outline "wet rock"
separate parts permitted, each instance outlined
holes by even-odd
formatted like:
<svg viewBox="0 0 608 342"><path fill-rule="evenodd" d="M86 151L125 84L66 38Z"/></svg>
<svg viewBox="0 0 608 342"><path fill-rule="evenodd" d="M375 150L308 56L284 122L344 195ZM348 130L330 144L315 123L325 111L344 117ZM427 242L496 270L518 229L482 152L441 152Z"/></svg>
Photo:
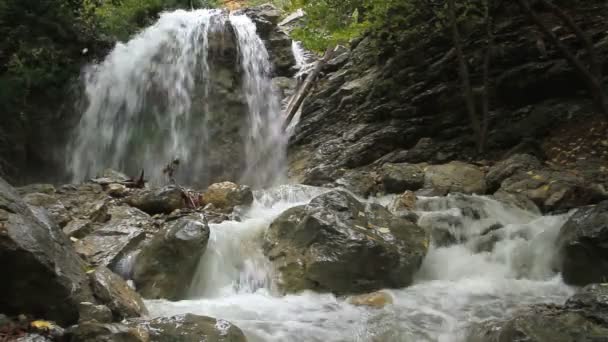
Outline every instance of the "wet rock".
<svg viewBox="0 0 608 342"><path fill-rule="evenodd" d="M603 341L608 335L608 327L585 317L584 313L574 310L565 310L562 306L548 305L534 305L515 312L511 318L503 321L490 321L474 326L471 330L467 341L476 342L528 341L533 342L543 342L547 341L558 342L585 341Z"/></svg>
<svg viewBox="0 0 608 342"><path fill-rule="evenodd" d="M0 284L0 306L5 314L13 315L27 313L55 321L62 325L75 323L78 319L78 303L93 300L84 270L85 266L74 250L71 243L59 228L52 222L41 222L28 207L9 184L0 178L0 260L3 275Z"/></svg>
<svg viewBox="0 0 608 342"><path fill-rule="evenodd" d="M14 339L13 342L51 342L54 340L49 337L40 334L34 333L28 333L24 335Z"/></svg>
<svg viewBox="0 0 608 342"><path fill-rule="evenodd" d="M429 238L426 231L409 221L392 215L386 208L376 204L364 205L347 193L340 191L333 191L314 198L309 204L292 208L284 212L272 223L265 237L264 252L273 262L280 274L280 287L287 292L296 292L308 289L339 294L364 293L388 287L403 287L410 284L428 249Z"/></svg>
<svg viewBox="0 0 608 342"><path fill-rule="evenodd" d="M377 186L374 173L362 171L351 170L346 172L340 179L336 180L336 185L343 187L349 191L359 196L366 197L375 194L377 190L376 188Z"/></svg>
<svg viewBox="0 0 608 342"><path fill-rule="evenodd" d="M61 227L65 226L71 219L69 213L65 207L58 199L58 198L52 195L41 193L31 193L24 196L23 199L24 202L31 206L43 208L47 210L51 218Z"/></svg>
<svg viewBox="0 0 608 342"><path fill-rule="evenodd" d="M160 214L168 214L175 210L185 208L185 203L183 193L178 187L172 186L168 186L163 188L150 190L144 190L128 197L126 201L128 204L145 212L151 215Z"/></svg>
<svg viewBox="0 0 608 342"><path fill-rule="evenodd" d="M56 187L51 184L30 184L17 188L16 187L17 192L22 196L32 193L40 193L50 195L54 194L56 191Z"/></svg>
<svg viewBox="0 0 608 342"><path fill-rule="evenodd" d="M416 191L424 186L424 170L418 165L404 163L402 164L394 164L388 163L383 165L380 171L380 175L385 192L390 193L402 193L407 190Z"/></svg>
<svg viewBox="0 0 608 342"><path fill-rule="evenodd" d="M138 248L146 237L145 231L139 227L130 225L128 221L116 223L112 222L96 230L82 239L77 241L74 246L79 255L80 255L95 266L105 266L112 267L118 262L121 257Z"/></svg>
<svg viewBox="0 0 608 342"><path fill-rule="evenodd" d="M83 302L79 304L79 310L80 314L79 323L94 321L100 323L108 323L112 322L113 318L112 312L107 306L103 305L98 305L88 302Z"/></svg>
<svg viewBox="0 0 608 342"><path fill-rule="evenodd" d="M507 159L500 162L491 167L486 176L486 183L490 192L494 192L499 189L503 181L508 178L519 172L526 172L532 170L541 168L541 163L536 157L526 154L516 154Z"/></svg>
<svg viewBox="0 0 608 342"><path fill-rule="evenodd" d="M557 240L559 263L563 278L566 283L580 286L605 281L608 277L608 200L595 206L580 208L571 216L561 229Z"/></svg>
<svg viewBox="0 0 608 342"><path fill-rule="evenodd" d="M450 193L479 194L485 194L486 190L485 175L483 171L478 167L470 164L455 161L442 165L436 165L428 166L425 170L425 188L431 189L438 195L444 195Z"/></svg>
<svg viewBox="0 0 608 342"><path fill-rule="evenodd" d="M170 317L163 317L150 320L131 320L127 322L127 325L139 331L144 331L149 337L149 342L171 342L175 341L190 342L197 342L201 341L210 342L246 342L247 340L243 332L238 327L227 321L220 319L190 314Z"/></svg>
<svg viewBox="0 0 608 342"><path fill-rule="evenodd" d="M96 298L110 309L115 319L119 320L131 317L138 317L149 314L141 298L122 278L105 267L101 266L96 269L90 275L91 284Z"/></svg>
<svg viewBox="0 0 608 342"><path fill-rule="evenodd" d="M568 299L565 305L566 309L582 311L584 315L588 318L598 322L602 322L608 328L608 283L600 283L598 284L592 284L586 286Z"/></svg>
<svg viewBox="0 0 608 342"><path fill-rule="evenodd" d="M510 193L503 191L497 191L492 197L503 204L512 207L522 209L529 212L537 214L541 214L541 212L537 205L534 202L524 195L516 193Z"/></svg>
<svg viewBox="0 0 608 342"><path fill-rule="evenodd" d="M134 267L133 279L139 292L146 298L155 299L163 298L173 300L183 299L198 265L200 258L204 254L210 233L209 228L204 222L203 217L188 216L169 223L166 227L157 233L150 243L143 247L141 251L137 256Z"/></svg>
<svg viewBox="0 0 608 342"><path fill-rule="evenodd" d="M389 207L389 210L394 213L398 213L404 211L413 211L416 209L417 197L415 193L411 191L406 191L400 195L395 197L395 198Z"/></svg>
<svg viewBox="0 0 608 342"><path fill-rule="evenodd" d="M119 183L128 181L132 178L121 172L111 169L106 169L98 176L101 178L105 178L110 180L110 182L115 183Z"/></svg>
<svg viewBox="0 0 608 342"><path fill-rule="evenodd" d="M248 186L240 185L230 182L223 182L210 185L203 194L203 199L204 205L211 204L217 209L228 211L232 211L237 206L249 206L253 201L253 194L251 190Z"/></svg>
<svg viewBox="0 0 608 342"><path fill-rule="evenodd" d="M391 295L386 292L376 292L367 294L350 297L348 300L349 303L356 306L365 306L375 308L382 308L389 304L393 304L393 299Z"/></svg>
<svg viewBox="0 0 608 342"><path fill-rule="evenodd" d="M91 233L96 227L90 220L76 219L71 221L63 228L63 232L69 237L80 239Z"/></svg>
<svg viewBox="0 0 608 342"><path fill-rule="evenodd" d="M109 184L107 190L108 194L113 197L117 198L121 198L125 197L129 195L129 190L125 185L119 184Z"/></svg>
<svg viewBox="0 0 608 342"><path fill-rule="evenodd" d="M150 341L146 332L121 324L116 323L112 324L106 324L95 322L84 322L67 330L66 335L66 341L73 342L148 342Z"/></svg>

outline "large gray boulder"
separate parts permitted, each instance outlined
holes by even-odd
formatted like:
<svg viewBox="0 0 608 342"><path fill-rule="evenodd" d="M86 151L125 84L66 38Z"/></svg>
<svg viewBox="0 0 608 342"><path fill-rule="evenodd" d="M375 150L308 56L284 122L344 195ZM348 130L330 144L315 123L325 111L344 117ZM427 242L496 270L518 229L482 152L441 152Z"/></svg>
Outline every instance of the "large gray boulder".
<svg viewBox="0 0 608 342"><path fill-rule="evenodd" d="M596 284L584 288L568 300L565 305L548 305L544 304L527 306L517 311L510 317L504 320L492 320L473 326L467 341L476 342L501 342L512 341L543 342L547 341L562 342L581 341L579 342L605 341L608 334L608 322L606 312L608 308L608 284Z"/></svg>
<svg viewBox="0 0 608 342"><path fill-rule="evenodd" d="M134 267L133 279L139 292L146 298L155 299L163 298L173 300L183 299L201 257L205 251L210 234L209 228L202 217L190 216L168 223L166 227L157 233L150 243L144 246L137 256Z"/></svg>
<svg viewBox="0 0 608 342"><path fill-rule="evenodd" d="M287 292L296 292L308 289L339 294L365 293L388 287L393 288L408 286L427 252L429 241L427 232L410 221L394 216L384 207L374 204L366 206L344 191L333 191L314 198L309 204L292 208L286 211L272 223L265 237L264 251L276 267L280 275L279 286Z"/></svg>
<svg viewBox="0 0 608 342"><path fill-rule="evenodd" d="M127 198L127 203L132 206L141 210L151 215L160 214L169 214L175 210L185 208L186 204L183 193L178 187L172 186L161 188L141 191Z"/></svg>
<svg viewBox="0 0 608 342"><path fill-rule="evenodd" d="M222 182L210 185L203 193L203 204L205 205L212 204L217 209L230 212L237 206L248 206L254 201L253 193L250 187L244 185L240 185L230 182Z"/></svg>
<svg viewBox="0 0 608 342"><path fill-rule="evenodd" d="M67 341L74 342L106 342L110 341L117 342L197 342L201 341L210 342L246 342L247 340L244 334L239 328L227 321L209 317L188 314L171 317L162 317L148 320L144 319L131 319L121 323L105 324L90 322L82 323L67 330Z"/></svg>
<svg viewBox="0 0 608 342"><path fill-rule="evenodd" d="M608 200L595 206L585 207L577 210L562 227L557 240L559 259L559 265L565 282L574 285L584 285L608 280Z"/></svg>
<svg viewBox="0 0 608 342"><path fill-rule="evenodd" d="M74 250L69 240L51 220L42 223L28 207L9 184L0 178L0 260L3 275L0 284L0 307L2 312L9 315L26 313L58 322L60 324L71 324L77 322L79 317L78 304L84 301L93 301L85 272L85 266Z"/></svg>
<svg viewBox="0 0 608 342"><path fill-rule="evenodd" d="M526 172L532 170L541 168L541 163L536 157L526 154L517 154L497 163L490 168L486 176L486 181L489 191L493 192L499 189L503 181L508 178L519 172Z"/></svg>
<svg viewBox="0 0 608 342"><path fill-rule="evenodd" d="M138 317L149 314L147 309L141 298L122 278L105 267L101 266L90 274L91 285L95 296L100 302L104 304L111 310L113 315L116 320L121 320L125 318Z"/></svg>
<svg viewBox="0 0 608 342"><path fill-rule="evenodd" d="M405 163L399 164L388 163L383 165L380 171L380 175L385 192L393 194L399 194L409 190L410 191L414 191L418 190L424 186L425 176L423 168L418 165Z"/></svg>
<svg viewBox="0 0 608 342"><path fill-rule="evenodd" d="M425 188L431 190L433 194L442 195L450 193L477 194L481 195L486 193L485 173L477 166L457 161L446 164L428 166L425 170Z"/></svg>

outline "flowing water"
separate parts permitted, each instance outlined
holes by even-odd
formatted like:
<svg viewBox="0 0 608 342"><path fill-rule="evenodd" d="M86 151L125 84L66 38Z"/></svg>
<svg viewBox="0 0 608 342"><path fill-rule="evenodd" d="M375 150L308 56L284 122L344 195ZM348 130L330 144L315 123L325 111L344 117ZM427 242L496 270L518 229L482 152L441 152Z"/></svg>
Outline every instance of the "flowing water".
<svg viewBox="0 0 608 342"><path fill-rule="evenodd" d="M86 107L68 150L70 170L75 181L80 181L109 167L125 171L133 175L144 169L152 181L159 182L163 180L162 168L175 158L181 160L177 180L188 184L209 182L213 176L241 181L254 186L262 186L276 183L284 173L286 137L282 130L279 100L271 86L268 52L257 34L254 23L244 15L231 15L221 10L197 10L163 13L156 24L146 29L126 43L119 43L102 63L90 67L84 74ZM231 59L230 45L235 44L236 58Z"/></svg>
<svg viewBox="0 0 608 342"><path fill-rule="evenodd" d="M327 190L297 185L283 185L256 192L253 206L240 214L242 220L212 224L209 244L193 277L189 299L177 302L149 301L148 306L153 317L192 313L230 320L243 329L250 341L322 342L465 341L467 328L476 322L508 316L517 306L533 303L562 302L574 291L563 283L552 267L553 241L567 216L542 216L504 205L485 197L456 195L440 198L422 198L418 204L419 224L432 231L434 240L413 285L406 288L384 290L394 298L394 303L380 309L353 306L344 298L310 292L282 296L275 287L273 267L261 251L263 236L271 221L288 208L305 203ZM188 167L177 175L185 182L207 181L203 175L219 168L232 166L242 181L257 186L284 183L286 136L281 129L279 101L271 86L268 52L248 17L212 10L164 12L156 24L143 31L127 43L119 44L101 64L92 66L85 74L87 105L70 149L70 168L76 180L91 176L104 167L115 167L132 173L143 167L154 180L162 179L161 165L177 157ZM234 141L223 135L222 128L237 132L241 141ZM128 278L131 260L126 258L121 267ZM387 205L392 198L369 199ZM295 46L295 52L304 68L302 52ZM231 155L231 151L243 158L241 163ZM242 116L244 126L233 124ZM229 112L238 112L236 117L229 116Z"/></svg>
<svg viewBox="0 0 608 342"><path fill-rule="evenodd" d="M505 317L518 306L533 303L563 302L572 292L552 270L551 257L553 241L567 216L542 216L503 205L489 198L472 196L456 196L423 199L418 203L419 225L428 227L451 228L461 242L445 247L432 245L413 285L402 289L386 289L394 297L394 304L379 310L353 306L344 298L311 292L282 296L273 285L273 269L261 251L263 233L274 218L287 208L304 203L326 190L300 186L283 186L256 194L254 206L243 215L242 222L229 221L211 226L211 240L192 283L191 299L178 302L152 301L147 304L154 316L166 316L190 312L230 320L243 329L250 341L383 341L466 341L466 330L469 325L486 319ZM504 226L492 232L492 243L487 246L487 227L498 224ZM389 198L374 200L386 204ZM441 225L446 220L452 224Z"/></svg>

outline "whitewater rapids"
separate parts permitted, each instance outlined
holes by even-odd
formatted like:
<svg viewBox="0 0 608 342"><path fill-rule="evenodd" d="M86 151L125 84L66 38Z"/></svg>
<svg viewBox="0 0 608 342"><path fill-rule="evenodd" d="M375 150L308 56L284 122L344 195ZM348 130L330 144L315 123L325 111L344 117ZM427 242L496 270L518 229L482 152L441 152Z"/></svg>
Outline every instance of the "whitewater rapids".
<svg viewBox="0 0 608 342"><path fill-rule="evenodd" d="M460 218L464 225L465 242L445 247L431 246L413 285L402 289L387 289L395 303L380 309L353 306L344 298L338 298L332 295L309 292L283 296L274 288L272 267L262 253L263 234L273 219L290 207L307 203L310 199L328 190L302 186L281 186L269 190L256 192L256 200L250 209L242 214L242 222L230 221L211 225L211 236L207 250L193 279L190 299L177 302L147 301L152 316L169 316L186 313L192 313L230 320L242 329L250 341L305 341L342 342L465 341L469 325L488 319L506 317L519 306L536 303L562 303L575 291L563 283L559 275L551 270L551 257L553 241L568 215L543 216L506 206L486 197L464 196L475 203L483 214L480 218L461 217L462 209L455 197L427 198L419 201L419 224L425 226L434 215L452 215ZM473 246L480 229L489 223L499 223L503 225L502 233L491 252L477 252ZM390 197L371 199L384 204L390 203Z"/></svg>

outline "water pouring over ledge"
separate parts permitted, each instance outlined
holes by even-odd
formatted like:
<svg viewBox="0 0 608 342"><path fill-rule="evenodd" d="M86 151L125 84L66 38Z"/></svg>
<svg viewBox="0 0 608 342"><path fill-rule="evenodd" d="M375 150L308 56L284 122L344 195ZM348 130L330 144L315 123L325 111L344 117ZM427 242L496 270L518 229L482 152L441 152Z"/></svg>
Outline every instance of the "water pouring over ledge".
<svg viewBox="0 0 608 342"><path fill-rule="evenodd" d="M162 182L162 167L177 157L182 163L176 177L178 181L187 184L206 184L219 180L230 179L258 187L274 184L281 181L284 174L286 137L282 129L279 100L271 86L268 52L256 32L255 24L244 15L232 15L220 10L203 10L179 11L162 14L158 22L140 33L127 43L119 43L102 63L89 67L84 73L86 108L68 148L68 168L76 182L93 176L103 168L112 167L135 175L143 168L153 182Z"/></svg>

